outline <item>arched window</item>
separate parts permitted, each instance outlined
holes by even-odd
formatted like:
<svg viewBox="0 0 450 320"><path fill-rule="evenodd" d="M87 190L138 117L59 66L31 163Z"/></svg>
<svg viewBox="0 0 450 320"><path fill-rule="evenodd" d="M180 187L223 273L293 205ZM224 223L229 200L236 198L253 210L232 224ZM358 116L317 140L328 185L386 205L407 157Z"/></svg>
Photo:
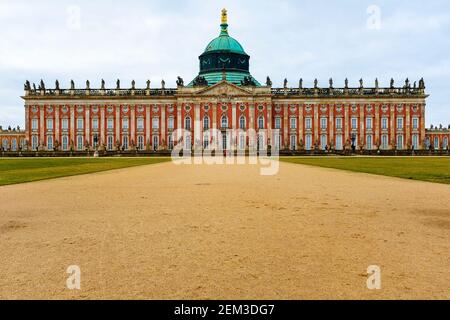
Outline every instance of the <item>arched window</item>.
<svg viewBox="0 0 450 320"><path fill-rule="evenodd" d="M191 130L191 119L189 116L185 118L185 130Z"/></svg>
<svg viewBox="0 0 450 320"><path fill-rule="evenodd" d="M12 151L17 151L17 141L14 137L14 139L12 139L11 143L11 147Z"/></svg>
<svg viewBox="0 0 450 320"><path fill-rule="evenodd" d="M221 121L221 127L224 128L228 128L228 117L226 116L222 116Z"/></svg>
<svg viewBox="0 0 450 320"><path fill-rule="evenodd" d="M312 146L312 136L311 134L307 134L306 137L305 146L306 150L311 150Z"/></svg>
<svg viewBox="0 0 450 320"><path fill-rule="evenodd" d="M204 134L203 139L203 148L205 149L209 149L209 145L210 139L208 134Z"/></svg>
<svg viewBox="0 0 450 320"><path fill-rule="evenodd" d="M448 147L448 137L444 137L443 142L443 147L442 145L443 149L447 149Z"/></svg>
<svg viewBox="0 0 450 320"><path fill-rule="evenodd" d="M366 138L366 149L368 150L372 150L372 135L367 135Z"/></svg>
<svg viewBox="0 0 450 320"><path fill-rule="evenodd" d="M79 150L83 150L83 142L84 140L82 135L78 135L77 138L77 149Z"/></svg>
<svg viewBox="0 0 450 320"><path fill-rule="evenodd" d="M188 134L185 138L185 149L189 151L190 150L191 150L192 145L191 140L191 136L189 135Z"/></svg>
<svg viewBox="0 0 450 320"><path fill-rule="evenodd" d="M129 140L128 136L123 136L122 142L122 146L124 150L128 150L129 146Z"/></svg>
<svg viewBox="0 0 450 320"><path fill-rule="evenodd" d="M327 145L327 135L321 135L321 149L324 150L326 149Z"/></svg>
<svg viewBox="0 0 450 320"><path fill-rule="evenodd" d="M397 138L397 149L399 150L403 150L404 146L404 140L403 135L398 135Z"/></svg>
<svg viewBox="0 0 450 320"><path fill-rule="evenodd" d="M241 150L245 150L246 148L246 135L244 133L240 133L239 138L239 149Z"/></svg>
<svg viewBox="0 0 450 320"><path fill-rule="evenodd" d="M205 130L209 130L210 128L210 118L207 116L206 115L203 119L203 129Z"/></svg>
<svg viewBox="0 0 450 320"><path fill-rule="evenodd" d="M291 135L290 140L290 144L291 150L296 150L297 142L297 136L295 135Z"/></svg>
<svg viewBox="0 0 450 320"><path fill-rule="evenodd" d="M246 120L245 116L241 116L239 120L239 128L245 130L246 128Z"/></svg>
<svg viewBox="0 0 450 320"><path fill-rule="evenodd" d="M32 149L35 150L38 148L38 137L34 135L33 137L32 135Z"/></svg>
<svg viewBox="0 0 450 320"><path fill-rule="evenodd" d="M261 115L258 119L258 128L260 129L264 129L265 126L264 121L264 117L262 116Z"/></svg>
<svg viewBox="0 0 450 320"><path fill-rule="evenodd" d="M9 148L9 143L7 139L3 139L2 145L3 149L4 150L8 150Z"/></svg>
<svg viewBox="0 0 450 320"><path fill-rule="evenodd" d="M114 143L113 136L108 136L107 139L107 149L108 151L112 151L114 146Z"/></svg>
<svg viewBox="0 0 450 320"><path fill-rule="evenodd" d="M157 135L153 136L153 148L155 151L158 150L159 146L159 136L155 136Z"/></svg>
<svg viewBox="0 0 450 320"><path fill-rule="evenodd" d="M63 136L62 139L62 149L63 151L67 151L68 149L68 136Z"/></svg>
<svg viewBox="0 0 450 320"><path fill-rule="evenodd" d="M413 134L412 139L412 145L414 149L415 150L419 149L419 138L418 134Z"/></svg>
<svg viewBox="0 0 450 320"><path fill-rule="evenodd" d="M386 150L387 150L389 145L388 140L388 135L384 134L383 136L382 134L381 141L381 149Z"/></svg>
<svg viewBox="0 0 450 320"><path fill-rule="evenodd" d="M53 138L52 136L48 136L47 139L47 150L51 151L52 149L53 151Z"/></svg>
<svg viewBox="0 0 450 320"><path fill-rule="evenodd" d="M436 136L435 135L434 142L434 146L435 150L438 150L440 148L439 143L439 138Z"/></svg>
<svg viewBox="0 0 450 320"><path fill-rule="evenodd" d="M139 137L138 135L138 144L137 146L139 150L144 150L144 137L140 135Z"/></svg>

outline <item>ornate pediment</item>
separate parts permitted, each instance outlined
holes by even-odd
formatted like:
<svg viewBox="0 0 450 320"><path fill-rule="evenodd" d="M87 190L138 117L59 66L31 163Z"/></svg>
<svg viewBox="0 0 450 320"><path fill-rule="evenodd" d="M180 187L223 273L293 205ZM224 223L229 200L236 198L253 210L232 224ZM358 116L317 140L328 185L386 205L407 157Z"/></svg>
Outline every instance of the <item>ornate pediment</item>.
<svg viewBox="0 0 450 320"><path fill-rule="evenodd" d="M205 88L199 88L199 90L195 93L199 95L212 96L249 96L253 94L252 87L246 88L240 87L229 82L225 81L222 81L212 86Z"/></svg>

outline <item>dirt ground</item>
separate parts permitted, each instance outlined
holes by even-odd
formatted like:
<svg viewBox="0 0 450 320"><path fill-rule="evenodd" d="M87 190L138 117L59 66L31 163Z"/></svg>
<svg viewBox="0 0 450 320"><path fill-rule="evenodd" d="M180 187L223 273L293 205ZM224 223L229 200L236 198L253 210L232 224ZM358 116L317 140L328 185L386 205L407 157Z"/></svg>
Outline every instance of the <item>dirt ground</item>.
<svg viewBox="0 0 450 320"><path fill-rule="evenodd" d="M450 186L298 165L281 163L278 175L262 177L256 165L227 166L187 165L181 166L165 163L160 164L12 186L0 187L0 299L316 299L450 299ZM373 291L366 288L368 265L379 265L382 272L382 289ZM81 267L81 290L70 290L66 288L67 269L71 264Z"/></svg>

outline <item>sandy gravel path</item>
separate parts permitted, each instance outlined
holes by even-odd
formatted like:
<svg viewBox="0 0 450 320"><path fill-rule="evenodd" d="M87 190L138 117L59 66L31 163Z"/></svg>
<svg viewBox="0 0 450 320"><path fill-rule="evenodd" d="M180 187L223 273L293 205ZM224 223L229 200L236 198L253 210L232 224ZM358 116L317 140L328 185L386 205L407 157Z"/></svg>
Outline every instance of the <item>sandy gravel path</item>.
<svg viewBox="0 0 450 320"><path fill-rule="evenodd" d="M282 163L279 174L267 177L260 176L258 166L176 166L171 163L160 164L12 186L0 187L0 299L30 298L45 299L208 299L333 299L430 298L450 299L450 186ZM66 289L66 270L69 265L79 265L82 271L80 292ZM382 290L370 291L366 286L368 265L379 265L382 269Z"/></svg>

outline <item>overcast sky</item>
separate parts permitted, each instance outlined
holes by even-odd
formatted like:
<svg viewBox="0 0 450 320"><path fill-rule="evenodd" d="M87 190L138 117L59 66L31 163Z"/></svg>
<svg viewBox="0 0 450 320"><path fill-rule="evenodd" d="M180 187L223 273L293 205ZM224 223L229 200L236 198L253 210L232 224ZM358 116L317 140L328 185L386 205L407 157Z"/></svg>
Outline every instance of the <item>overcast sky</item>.
<svg viewBox="0 0 450 320"><path fill-rule="evenodd" d="M424 76L430 97L428 101L427 124L450 124L450 103L448 96L450 85L450 0L388 0L382 1L348 0L274 1L252 0L241 1L227 0L214 1L196 0L175 1L137 0L119 1L109 0L52 0L0 0L0 125L24 125L23 101L20 97L23 93L23 84L27 79L38 84L42 77L48 87L54 87L55 79L59 79L62 87L68 87L70 79L74 79L77 86L83 88L88 78L92 87L99 87L103 77L108 87L114 87L116 79L120 78L124 88L134 79L139 87L144 87L147 79L152 80L152 87L160 86L161 78L165 80L167 86L175 86L176 76L182 76L187 83L198 74L198 58L210 40L219 35L220 11L224 6L229 10L229 34L237 39L251 57L251 72L261 83L269 75L276 86L281 86L285 77L289 80L289 85L296 86L301 76L309 87L317 77L321 86L328 86L328 78L333 77L336 86L343 86L346 76L355 87L362 76L366 86L373 86L376 76L382 85L387 87L392 76L398 85L403 85L407 76L413 82Z"/></svg>

